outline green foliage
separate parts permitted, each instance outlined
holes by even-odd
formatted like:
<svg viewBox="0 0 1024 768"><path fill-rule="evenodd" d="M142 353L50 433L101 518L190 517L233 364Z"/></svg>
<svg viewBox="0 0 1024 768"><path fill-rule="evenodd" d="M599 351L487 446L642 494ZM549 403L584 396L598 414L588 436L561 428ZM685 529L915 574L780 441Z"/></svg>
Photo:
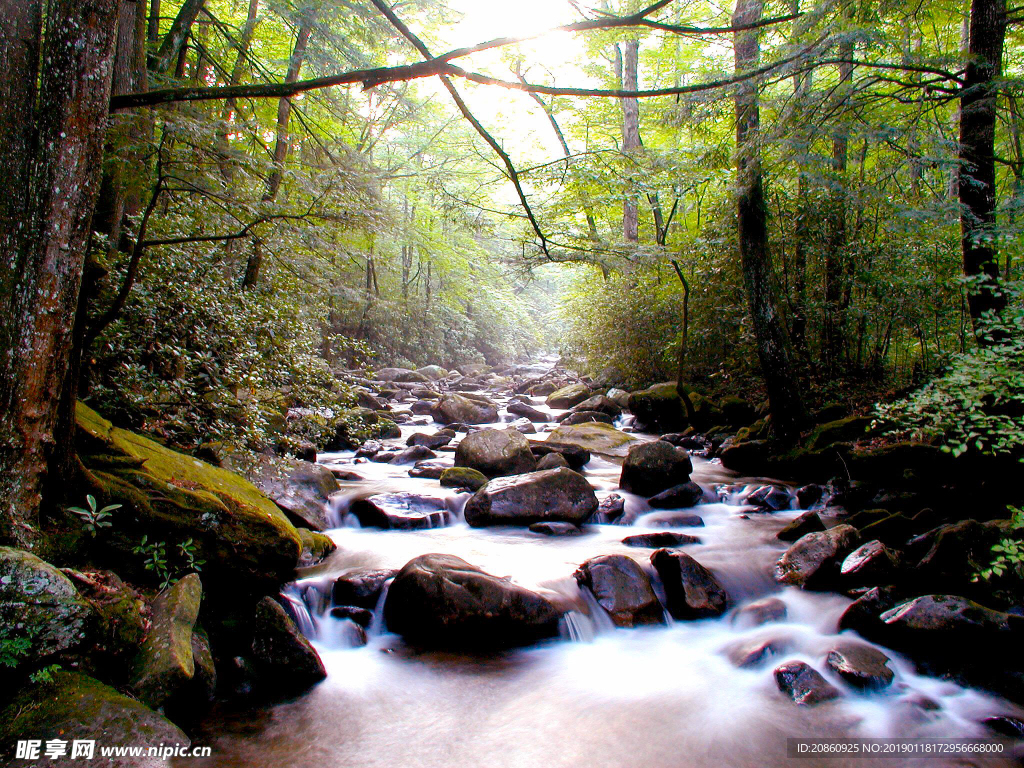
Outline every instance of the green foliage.
<svg viewBox="0 0 1024 768"><path fill-rule="evenodd" d="M80 518L83 522L83 528L90 536L95 537L99 529L111 527L112 523L104 518L111 517L111 512L122 507L121 504L106 505L102 509L98 509L96 500L91 494L86 496L87 508L79 507L68 507L67 510Z"/></svg>
<svg viewBox="0 0 1024 768"><path fill-rule="evenodd" d="M132 553L142 557L145 570L151 571L159 583L159 588L164 589L190 573L199 573L206 561L202 559L197 559L198 547L191 537L178 544L173 561L168 557L168 544L164 541L149 541L148 535L144 535L132 549Z"/></svg>
<svg viewBox="0 0 1024 768"><path fill-rule="evenodd" d="M987 567L983 569L973 577L973 581L986 580L1001 577L1008 573L1014 574L1021 578L1022 572L1021 567L1024 566L1024 543L1017 539L1006 537L992 547L993 558ZM1024 531L1024 509L1009 507L1012 514L1010 526L1013 533Z"/></svg>
<svg viewBox="0 0 1024 768"><path fill-rule="evenodd" d="M29 653L31 649L31 643L28 638L18 637L19 638L11 637L5 630L0 630L0 665L12 668L17 667L21 662Z"/></svg>
<svg viewBox="0 0 1024 768"><path fill-rule="evenodd" d="M51 664L41 668L29 675L30 682L38 684L41 683L46 684L54 682L54 674L62 669L61 664Z"/></svg>
<svg viewBox="0 0 1024 768"><path fill-rule="evenodd" d="M887 406L879 406L877 412L880 419L893 425L893 434L908 433L920 439L942 440L944 450L958 456L971 452L991 456L1012 456L1024 459L1024 310L1020 302L1020 289L1018 285L1010 290L1011 303L1000 319L990 318L981 333L998 340L952 358L945 373L907 398Z"/></svg>

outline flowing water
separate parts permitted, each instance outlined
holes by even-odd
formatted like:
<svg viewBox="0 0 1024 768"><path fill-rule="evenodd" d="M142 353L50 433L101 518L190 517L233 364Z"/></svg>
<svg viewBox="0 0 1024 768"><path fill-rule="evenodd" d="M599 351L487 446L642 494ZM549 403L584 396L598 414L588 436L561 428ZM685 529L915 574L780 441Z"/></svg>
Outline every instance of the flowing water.
<svg viewBox="0 0 1024 768"><path fill-rule="evenodd" d="M284 597L324 660L329 678L295 701L217 719L207 725L214 756L188 765L273 767L294 766L381 768L580 768L817 765L1011 765L1012 761L990 758L786 759L788 737L991 737L982 719L1021 711L987 694L916 674L908 660L887 649L897 679L887 691L867 693L850 688L828 671L823 659L836 640L837 621L850 601L844 596L777 587L770 569L785 547L774 534L799 513L755 514L742 501L759 482L736 477L716 463L695 458L693 478L717 501L696 506L705 527L670 528L700 536L701 542L684 550L712 571L730 595L732 610L722 618L638 629L618 629L571 577L580 563L599 554L626 554L646 566L651 550L621 545L626 535L662 530L644 499L617 490L619 466L596 456L584 471L601 498L614 490L624 497L634 525L592 525L583 536L548 537L512 528L472 529L460 519L467 495L441 488L436 480L409 478L409 466L356 462L352 453L322 455L320 462L357 471L366 480L347 483L332 502L336 551L286 590ZM416 651L385 631L379 604L366 646L358 645L359 630L348 620L330 617L330 585L339 575L365 568L399 568L418 554L444 552L577 606L563 621L563 639L487 657ZM417 531L359 529L346 513L352 499L395 490L443 498L455 521L450 526ZM843 692L841 699L809 708L797 706L777 689L771 670L788 660L806 660ZM769 595L780 598L788 608L786 620L754 627L735 620L736 608ZM753 668L737 668L728 653L744 643L771 639L781 652ZM414 431L432 431L440 425L403 426L403 439Z"/></svg>

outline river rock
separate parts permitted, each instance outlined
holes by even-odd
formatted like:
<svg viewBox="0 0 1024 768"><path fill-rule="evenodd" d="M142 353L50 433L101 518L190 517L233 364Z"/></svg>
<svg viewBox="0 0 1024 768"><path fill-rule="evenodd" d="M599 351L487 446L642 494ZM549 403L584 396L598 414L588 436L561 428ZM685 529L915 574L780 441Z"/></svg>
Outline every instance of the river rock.
<svg viewBox="0 0 1024 768"><path fill-rule="evenodd" d="M493 576L457 557L441 554L426 554L413 559L402 568L389 589L384 608L384 615L388 628L415 645L447 649L492 650L529 644L558 635L561 612L550 600L507 579Z"/></svg>
<svg viewBox="0 0 1024 768"><path fill-rule="evenodd" d="M571 469L580 471L591 461L591 455L589 451L577 445L550 440L544 441L530 441L531 452L539 459L552 453L556 453L563 457Z"/></svg>
<svg viewBox="0 0 1024 768"><path fill-rule="evenodd" d="M349 510L359 521L361 526L385 529L406 530L417 530L441 527L450 524L451 518L444 499L405 492L381 494L354 501Z"/></svg>
<svg viewBox="0 0 1024 768"><path fill-rule="evenodd" d="M986 654L1016 653L1020 642L1024 637L1024 617L993 610L961 596L943 595L926 595L903 603L881 614L883 643L896 649L910 652L921 651L949 656L972 655L983 648Z"/></svg>
<svg viewBox="0 0 1024 768"><path fill-rule="evenodd" d="M385 401L378 398L364 389L356 389L356 403L358 407L376 411L387 410L389 407Z"/></svg>
<svg viewBox="0 0 1024 768"><path fill-rule="evenodd" d="M805 535L809 533L821 532L827 530L818 513L810 510L801 514L782 528L775 536L780 540L790 542L797 541Z"/></svg>
<svg viewBox="0 0 1024 768"><path fill-rule="evenodd" d="M269 597L263 597L256 606L252 647L253 657L259 672L259 683L265 691L286 695L303 691L326 677L326 671L317 652L298 629L279 603Z"/></svg>
<svg viewBox="0 0 1024 768"><path fill-rule="evenodd" d="M350 620L364 629L369 628L372 622L374 615L372 611L354 606L337 606L330 609L330 614L333 618Z"/></svg>
<svg viewBox="0 0 1024 768"><path fill-rule="evenodd" d="M90 653L94 661L100 656L108 667L118 671L117 682L121 681L121 671L130 669L130 665L145 638L147 622L143 615L146 605L139 592L124 582L118 575L111 571L86 569L81 570L63 569L63 573L72 581L78 592L95 610L97 618L94 645ZM17 624L4 623L9 628ZM2 621L7 622L7 616L2 616Z"/></svg>
<svg viewBox="0 0 1024 768"><path fill-rule="evenodd" d="M628 453L623 463L620 479L620 488L644 496L653 496L674 486L688 482L692 471L692 463L686 450L660 440L637 444L629 448Z"/></svg>
<svg viewBox="0 0 1024 768"><path fill-rule="evenodd" d="M195 672L192 644L192 633L198 617L202 593L202 584L198 575L193 573L186 576L162 592L153 604L151 628L135 660L130 687L140 700L155 708L159 707L188 684Z"/></svg>
<svg viewBox="0 0 1024 768"><path fill-rule="evenodd" d="M555 469L561 467L569 468L569 463L562 454L555 452L551 452L542 457L537 463L536 468L538 471L542 470Z"/></svg>
<svg viewBox="0 0 1024 768"><path fill-rule="evenodd" d="M749 627L758 626L766 623L784 621L787 617L788 612L785 603L778 598L768 597L747 604L737 609L733 617L733 621L736 625Z"/></svg>
<svg viewBox="0 0 1024 768"><path fill-rule="evenodd" d="M670 527L674 526L685 527L704 527L705 523L701 516L691 513L675 511L668 511L646 516L644 519L645 524L657 527Z"/></svg>
<svg viewBox="0 0 1024 768"><path fill-rule="evenodd" d="M806 534L791 546L775 565L774 574L776 581L782 584L797 586L808 589L826 589L834 586L838 578L840 564L849 552L856 546L858 535L856 529L848 525L840 525L822 532Z"/></svg>
<svg viewBox="0 0 1024 768"><path fill-rule="evenodd" d="M648 500L648 504L654 509L664 509L687 508L698 505L704 499L704 490L697 484L690 481L669 488L653 496Z"/></svg>
<svg viewBox="0 0 1024 768"><path fill-rule="evenodd" d="M529 529L531 532L549 536L573 536L580 535L584 532L580 527L571 523L561 522L540 522L529 525Z"/></svg>
<svg viewBox="0 0 1024 768"><path fill-rule="evenodd" d="M442 462L427 461L423 462L419 462L407 472L410 477L440 480L444 472L451 468L449 464Z"/></svg>
<svg viewBox="0 0 1024 768"><path fill-rule="evenodd" d="M651 561L658 573L665 589L667 607L672 617L678 620L698 619L718 616L725 612L728 598L726 593L711 572L694 559L685 553L668 549L660 549L652 554Z"/></svg>
<svg viewBox="0 0 1024 768"><path fill-rule="evenodd" d="M634 560L623 555L607 555L589 559L581 565L574 575L577 582L591 591L599 604L608 612L616 626L625 627L664 623L664 612L646 573Z"/></svg>
<svg viewBox="0 0 1024 768"><path fill-rule="evenodd" d="M422 400L418 400L411 404L410 409L410 413L417 416L424 416L431 415L437 401L424 399Z"/></svg>
<svg viewBox="0 0 1024 768"><path fill-rule="evenodd" d="M431 415L438 422L444 424L452 424L456 423L470 425L494 423L498 421L498 411L496 406L488 402L479 402L458 394L446 394L431 407Z"/></svg>
<svg viewBox="0 0 1024 768"><path fill-rule="evenodd" d="M475 492L487 484L488 478L481 472L475 469L468 467L452 467L443 471L440 477L440 484L445 487L466 488Z"/></svg>
<svg viewBox="0 0 1024 768"><path fill-rule="evenodd" d="M437 458L438 455L424 445L412 445L400 451L390 458L390 463L395 464L409 464L421 461Z"/></svg>
<svg viewBox="0 0 1024 768"><path fill-rule="evenodd" d="M874 640L884 634L884 625L880 617L886 611L894 607L899 601L894 597L892 589L885 587L876 587L869 590L848 606L840 618L838 625L839 630L853 630L865 637Z"/></svg>
<svg viewBox="0 0 1024 768"><path fill-rule="evenodd" d="M577 412L570 412L559 418L558 420L560 424L568 426L590 423L603 423L612 424L614 418L607 414L596 411L581 411Z"/></svg>
<svg viewBox="0 0 1024 768"><path fill-rule="evenodd" d="M19 549L0 547L0 628L5 644L17 641L25 645L22 657L12 659L14 667L24 663L35 663L51 655L72 649L82 644L92 634L96 620L93 608L82 596L69 578L56 568L34 555Z"/></svg>
<svg viewBox="0 0 1024 768"><path fill-rule="evenodd" d="M733 664L740 668L749 668L757 666L772 656L777 656L785 652L789 645L783 638L754 638L740 641L732 644L725 649L726 655Z"/></svg>
<svg viewBox="0 0 1024 768"><path fill-rule="evenodd" d="M774 512L789 509L791 501L788 491L773 485L764 485L754 490L744 499L744 503L764 511Z"/></svg>
<svg viewBox="0 0 1024 768"><path fill-rule="evenodd" d="M820 674L806 663L798 661L792 661L777 667L773 674L779 689L792 699L797 704L803 706L810 706L838 698L840 694L838 690L824 679Z"/></svg>
<svg viewBox="0 0 1024 768"><path fill-rule="evenodd" d="M332 605L354 606L370 610L375 609L385 586L388 580L392 579L399 571L392 569L363 569L354 571L339 577L334 582L331 593Z"/></svg>
<svg viewBox="0 0 1024 768"><path fill-rule="evenodd" d="M629 392L619 388L613 387L608 391L606 396L616 404L621 410L628 410L628 404Z"/></svg>
<svg viewBox="0 0 1024 768"><path fill-rule="evenodd" d="M536 522L560 521L581 525L599 508L594 490L582 475L564 467L491 480L467 502L464 515L467 523L474 527L497 525L529 525Z"/></svg>
<svg viewBox="0 0 1024 768"><path fill-rule="evenodd" d="M15 742L22 740L40 740L44 746L50 740L63 740L68 746L67 755L53 760L42 760L33 764L73 768L91 764L88 760L70 758L72 741L94 741L98 746L139 745L152 746L163 744L187 746L191 743L187 735L169 720L141 703L82 673L61 669L52 673L49 681L28 682L17 691L10 691L11 701L0 713L0 741L11 748L9 765L31 765L30 761L15 761L12 756ZM102 765L114 768L159 768L168 764L163 757L104 757ZM97 746L95 763L101 765Z"/></svg>
<svg viewBox="0 0 1024 768"><path fill-rule="evenodd" d="M629 547L669 548L700 543L700 538L684 533L666 531L653 533L639 534L625 537L621 543Z"/></svg>
<svg viewBox="0 0 1024 768"><path fill-rule="evenodd" d="M408 438L406 442L407 446L423 446L431 450L435 450L450 443L455 435L441 431L434 434L415 433Z"/></svg>
<svg viewBox="0 0 1024 768"><path fill-rule="evenodd" d="M549 440L558 443L575 445L590 452L615 459L625 457L631 445L638 443L638 439L617 429L611 425L600 422L590 422L582 425L560 425L549 435Z"/></svg>
<svg viewBox="0 0 1024 768"><path fill-rule="evenodd" d="M424 376L431 381L437 381L446 378L449 374L447 370L437 365L429 365L416 369L416 372Z"/></svg>
<svg viewBox="0 0 1024 768"><path fill-rule="evenodd" d="M265 494L287 513L292 522L299 526L316 530L327 530L330 524L327 518L327 504L331 497L340 487L331 470L322 465L291 459L283 459L259 456L252 468L245 475Z"/></svg>
<svg viewBox="0 0 1024 768"><path fill-rule="evenodd" d="M526 473L536 469L536 462L528 441L521 433L513 429L484 429L467 435L460 443L455 454L455 465L477 469L489 478Z"/></svg>
<svg viewBox="0 0 1024 768"><path fill-rule="evenodd" d="M577 383L563 387L551 393L546 399L546 405L551 408L556 409L568 409L582 402L591 396L591 391L587 385L581 383Z"/></svg>
<svg viewBox="0 0 1024 768"><path fill-rule="evenodd" d="M627 524L624 520L625 508L625 501L620 495L612 493L601 499L593 522L605 524Z"/></svg>
<svg viewBox="0 0 1024 768"><path fill-rule="evenodd" d="M551 416L525 403L517 402L510 402L506 409L511 414L524 417L535 423L542 423L551 421Z"/></svg>
<svg viewBox="0 0 1024 768"><path fill-rule="evenodd" d="M425 375L416 371L404 368L385 368L376 372L374 375L375 380L388 382L409 383L424 383L432 380Z"/></svg>
<svg viewBox="0 0 1024 768"><path fill-rule="evenodd" d="M676 432L684 430L688 424L687 412L679 396L675 383L662 383L629 394L628 408L642 425L659 432Z"/></svg>
<svg viewBox="0 0 1024 768"><path fill-rule="evenodd" d="M573 406L570 410L575 413L582 412L597 412L602 413L614 419L621 415L623 408L610 398L604 395L595 395Z"/></svg>
<svg viewBox="0 0 1024 768"><path fill-rule="evenodd" d="M825 664L850 685L858 688L878 690L887 687L893 682L894 672L888 665L889 657L877 649L864 644L844 641L832 648L827 655Z"/></svg>
<svg viewBox="0 0 1024 768"><path fill-rule="evenodd" d="M900 562L898 554L876 539L857 548L844 559L840 568L841 581L849 587L891 583L899 570Z"/></svg>

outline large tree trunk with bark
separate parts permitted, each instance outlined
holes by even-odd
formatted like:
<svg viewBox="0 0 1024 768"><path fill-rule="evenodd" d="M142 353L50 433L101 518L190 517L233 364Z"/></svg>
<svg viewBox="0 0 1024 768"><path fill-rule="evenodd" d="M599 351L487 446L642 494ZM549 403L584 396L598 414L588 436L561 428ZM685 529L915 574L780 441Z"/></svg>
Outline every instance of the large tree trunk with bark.
<svg viewBox="0 0 1024 768"><path fill-rule="evenodd" d="M775 435L785 443L797 439L805 415L800 385L793 364L788 339L777 310L771 256L769 248L759 144L760 136L758 86L756 80L746 80L738 87L735 98L737 142L737 204L738 236L742 270L762 374L768 393L771 418ZM754 29L736 33L734 46L736 73L742 73L758 67L760 53L758 31ZM761 19L764 0L738 0L733 17L733 26L750 26Z"/></svg>
<svg viewBox="0 0 1024 768"><path fill-rule="evenodd" d="M39 540L39 510L47 468L53 452L54 428L68 364L85 254L100 177L104 128L108 111L118 13L118 0L56 0L48 5L45 49L39 57L39 35L35 20L41 18L42 0L24 0L4 4L2 80L5 89L0 124L30 123L32 133L17 131L18 144L2 146L4 169L11 168L18 185L8 190L1 236L5 257L0 267L5 291L0 319L0 487L0 540L30 548ZM43 62L40 71L32 63Z"/></svg>
<svg viewBox="0 0 1024 768"><path fill-rule="evenodd" d="M997 96L996 80L1001 76L1003 50L1006 28L1006 0L972 0L969 39L969 57L960 104L960 166L958 190L961 207L961 226L964 275L973 280L968 290L968 307L976 330L980 319L988 312L998 313L1005 307L1006 297L999 283L998 255L994 243L993 231L996 221L995 139Z"/></svg>
<svg viewBox="0 0 1024 768"><path fill-rule="evenodd" d="M641 146L639 123L639 104L636 98L622 98L623 120L622 138L624 155L628 158L637 154ZM624 43L622 74L622 89L634 91L638 90L638 61L639 41L631 40ZM628 189L623 205L623 230L624 240L629 243L638 243L638 206L632 190Z"/></svg>
<svg viewBox="0 0 1024 768"><path fill-rule="evenodd" d="M292 106L291 99L286 97L279 100L277 122L277 133L273 159L274 165L262 200L265 204L275 201L283 179L284 164L290 147L289 122ZM285 83L292 83L298 80L305 57L306 48L314 23L314 14L310 11L304 14L293 49L285 79ZM248 259L242 283L243 290L254 289L259 281L263 260L263 249L261 241L256 237Z"/></svg>

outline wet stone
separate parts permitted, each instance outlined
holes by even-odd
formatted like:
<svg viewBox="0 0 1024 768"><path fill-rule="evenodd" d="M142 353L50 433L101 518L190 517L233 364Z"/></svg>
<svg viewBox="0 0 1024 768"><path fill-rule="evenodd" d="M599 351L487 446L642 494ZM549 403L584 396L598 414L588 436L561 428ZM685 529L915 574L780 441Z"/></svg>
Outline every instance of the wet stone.
<svg viewBox="0 0 1024 768"><path fill-rule="evenodd" d="M573 536L580 535L584 532L580 527L571 523L561 522L540 522L529 525L529 530L534 533L550 536Z"/></svg>
<svg viewBox="0 0 1024 768"><path fill-rule="evenodd" d="M352 606L372 610L376 607L386 582L397 574L397 570L389 569L368 569L350 573L342 576L335 580L332 590L332 602L337 606Z"/></svg>
<svg viewBox="0 0 1024 768"><path fill-rule="evenodd" d="M693 507L701 503L704 497L703 489L696 483L690 481L672 487L650 498L648 502L653 509L673 509Z"/></svg>
<svg viewBox="0 0 1024 768"><path fill-rule="evenodd" d="M702 517L691 513L667 512L647 517L644 522L655 527L671 527L675 526L686 527L704 527L705 523Z"/></svg>
<svg viewBox="0 0 1024 768"><path fill-rule="evenodd" d="M820 674L806 663L798 661L792 661L777 667L774 671L774 676L779 689L793 700L797 704L803 706L812 706L820 703L838 698L840 694L838 690L824 679Z"/></svg>
<svg viewBox="0 0 1024 768"><path fill-rule="evenodd" d="M732 664L740 668L749 668L761 665L773 656L777 656L787 651L788 643L780 638L762 638L743 641L732 645L726 649L726 654Z"/></svg>
<svg viewBox="0 0 1024 768"><path fill-rule="evenodd" d="M590 559L581 565L574 575L577 582L591 591L600 606L606 610L617 627L626 627L664 623L664 612L646 573L633 559L622 555L608 555Z"/></svg>
<svg viewBox="0 0 1024 768"><path fill-rule="evenodd" d="M784 621L787 617L788 613L785 603L777 598L769 597L741 606L735 613L733 619L734 623L741 626L757 626L767 623Z"/></svg>
<svg viewBox="0 0 1024 768"><path fill-rule="evenodd" d="M777 533L776 537L782 541L793 542L798 540L808 533L815 533L824 531L826 528L817 512L811 511L806 511L787 524Z"/></svg>
<svg viewBox="0 0 1024 768"><path fill-rule="evenodd" d="M621 543L627 546L634 547L668 548L700 543L700 539L693 535L676 532L666 531L662 532L632 535L624 538Z"/></svg>
<svg viewBox="0 0 1024 768"><path fill-rule="evenodd" d="M888 666L889 658L886 654L870 646L857 643L843 642L829 651L826 658L827 665L846 682L856 688L877 690L887 687L893 682L894 676L892 669Z"/></svg>
<svg viewBox="0 0 1024 768"><path fill-rule="evenodd" d="M386 529L409 530L418 530L447 526L451 521L451 514L446 508L444 499L425 496L404 492L398 493L380 494L354 501L350 508L350 513L358 519L361 526Z"/></svg>
<svg viewBox="0 0 1024 768"><path fill-rule="evenodd" d="M667 607L672 617L678 620L686 620L716 617L725 612L728 600L726 592L714 577L712 573L693 558L684 553L667 549L660 549L652 554L651 561L660 577L665 590Z"/></svg>
<svg viewBox="0 0 1024 768"><path fill-rule="evenodd" d="M354 606L336 606L331 609L330 614L333 618L340 619L348 619L365 628L369 627L373 619L373 612L367 609Z"/></svg>
<svg viewBox="0 0 1024 768"><path fill-rule="evenodd" d="M625 511L625 503L623 498L619 495L613 493L608 495L599 502L598 510L595 514L595 522L607 524L623 524L627 523L623 519Z"/></svg>

